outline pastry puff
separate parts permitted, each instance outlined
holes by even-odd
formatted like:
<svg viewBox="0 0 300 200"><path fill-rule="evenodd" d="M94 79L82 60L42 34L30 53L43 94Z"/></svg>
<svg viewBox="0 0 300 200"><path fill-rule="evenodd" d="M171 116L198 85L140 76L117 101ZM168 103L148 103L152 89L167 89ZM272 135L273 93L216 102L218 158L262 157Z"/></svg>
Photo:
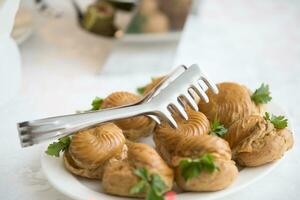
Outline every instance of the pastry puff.
<svg viewBox="0 0 300 200"><path fill-rule="evenodd" d="M168 123L163 123L156 127L153 138L157 149L160 154L165 161L170 165L171 157L175 149L177 143L180 136L184 136L204 135L209 133L210 128L210 124L204 113L194 111L190 109L187 111L189 119L185 120L180 117L179 116L175 118L178 123L178 128L176 129L172 128Z"/></svg>
<svg viewBox="0 0 300 200"><path fill-rule="evenodd" d="M219 92L218 94L214 94L210 89L206 92L209 99L209 103L205 103L204 101L200 101L198 105L200 111L204 113L210 121L217 119L227 128L234 122L237 120L252 114L258 114L263 113L263 109L262 105L256 105L251 99L251 94L252 94L250 90L244 86L234 83L228 82L218 83L217 85Z"/></svg>
<svg viewBox="0 0 300 200"><path fill-rule="evenodd" d="M153 120L148 117L144 116L140 116L136 117L131 118L114 121L115 124L123 130L123 133L127 139L132 140L134 141L139 139L140 137L147 136L152 133L153 129L154 129L156 124ZM104 99L101 108L105 109L106 108L110 108L134 103L140 100L142 98L141 97L131 93L127 92L114 92Z"/></svg>
<svg viewBox="0 0 300 200"><path fill-rule="evenodd" d="M176 146L175 152L172 158L172 165L175 169L175 177L177 185L184 191L215 191L223 189L227 187L234 181L238 174L238 170L236 166L234 161L231 160L231 151L228 143L224 140L216 136L206 135L200 136L194 136L182 137ZM214 163L219 169L212 172L201 171L199 175L190 179L186 181L181 173L181 169L179 165L181 160L188 159L196 159L208 153L214 157Z"/></svg>
<svg viewBox="0 0 300 200"><path fill-rule="evenodd" d="M142 94L146 95L155 87L159 84L160 84L160 83L165 77L166 76L161 76L163 77L153 78L151 83L147 84L145 87L144 93Z"/></svg>
<svg viewBox="0 0 300 200"><path fill-rule="evenodd" d="M265 164L281 158L287 150L289 150L293 145L293 137L291 131L286 128L280 129L276 129L272 123L263 117L259 115L252 115L239 120L232 124L225 135L224 139L227 140L233 152L233 156L236 161L242 166L257 166Z"/></svg>
<svg viewBox="0 0 300 200"><path fill-rule="evenodd" d="M135 194L130 194L130 189L139 182L139 178L132 172L137 169L142 168L146 168L150 174L158 174L167 186L166 191L172 190L173 181L174 177L173 171L164 161L159 155L153 148L146 144L138 143L134 143L129 141L127 142L128 150L128 155L127 159L109 163L106 167L103 176L102 189L107 193L122 196L143 197L147 194L143 193Z"/></svg>
<svg viewBox="0 0 300 200"><path fill-rule="evenodd" d="M121 160L125 158L127 154L127 148L125 144L125 138L122 132L122 130L112 123L108 123L96 127L80 131L73 136L70 144L68 149L64 152L64 162L65 166L68 170L74 174L85 177L90 178L101 179L105 165L110 162Z"/></svg>

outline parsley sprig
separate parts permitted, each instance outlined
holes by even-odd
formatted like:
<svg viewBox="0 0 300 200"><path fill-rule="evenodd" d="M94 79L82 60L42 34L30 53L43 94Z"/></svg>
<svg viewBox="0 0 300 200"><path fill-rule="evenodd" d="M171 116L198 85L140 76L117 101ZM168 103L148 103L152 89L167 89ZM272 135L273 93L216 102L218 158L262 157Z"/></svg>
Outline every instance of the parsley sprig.
<svg viewBox="0 0 300 200"><path fill-rule="evenodd" d="M270 101L271 101L272 97L270 96L269 85L267 84L262 83L260 87L257 89L255 91L252 95L251 98L256 104L264 104Z"/></svg>
<svg viewBox="0 0 300 200"><path fill-rule="evenodd" d="M225 126L218 121L220 120L215 119L211 124L211 129L209 134L211 135L215 135L221 137L222 137L226 134L228 130L224 127Z"/></svg>
<svg viewBox="0 0 300 200"><path fill-rule="evenodd" d="M146 86L142 86L144 87L138 87L137 89L137 93L141 95L143 95L145 92Z"/></svg>
<svg viewBox="0 0 300 200"><path fill-rule="evenodd" d="M92 111L101 109L102 103L103 103L103 99L98 97L95 97L91 104L92 108L91 109Z"/></svg>
<svg viewBox="0 0 300 200"><path fill-rule="evenodd" d="M272 114L272 116L269 116L271 115L267 112L266 111L265 116L264 118L269 121L273 124L275 128L280 129L282 129L288 126L288 121L285 117L280 115L281 116L277 116Z"/></svg>
<svg viewBox="0 0 300 200"><path fill-rule="evenodd" d="M68 148L71 141L71 138L68 136L66 136L61 138L56 142L54 142L48 146L47 151L46 149L45 153L51 156L59 157L60 156L60 152L63 152Z"/></svg>
<svg viewBox="0 0 300 200"><path fill-rule="evenodd" d="M131 188L130 193L131 194L135 194L140 193L147 192L145 200L163 200L163 194L166 190L167 187L163 180L162 180L158 174L151 174L151 176L146 168L140 168L135 170L134 169L134 174L140 178L141 180L135 185Z"/></svg>
<svg viewBox="0 0 300 200"><path fill-rule="evenodd" d="M210 154L204 154L204 155L197 159L188 159L182 160L179 164L179 166L181 170L181 174L187 182L190 178L197 177L202 171L206 171L210 173L212 173L216 170L220 170L219 169L214 163L214 157Z"/></svg>
<svg viewBox="0 0 300 200"><path fill-rule="evenodd" d="M77 113L84 113L92 111L100 110L102 106L104 100L101 98L96 96L93 100L91 104L92 108L88 110L79 110L75 112Z"/></svg>

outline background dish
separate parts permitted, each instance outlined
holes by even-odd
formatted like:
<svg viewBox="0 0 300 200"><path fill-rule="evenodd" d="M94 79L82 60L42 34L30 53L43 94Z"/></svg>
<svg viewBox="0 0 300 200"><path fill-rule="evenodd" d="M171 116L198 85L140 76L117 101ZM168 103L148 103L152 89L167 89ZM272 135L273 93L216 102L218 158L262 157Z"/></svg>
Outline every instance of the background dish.
<svg viewBox="0 0 300 200"><path fill-rule="evenodd" d="M41 162L43 171L46 176L51 184L57 189L66 195L72 198L80 200L84 200L93 198L96 199L104 199L108 200L117 199L133 199L131 198L127 198L112 196L101 192L100 181L98 180L91 180L77 177L68 172L64 167L62 157L56 158L48 156L43 152L41 158ZM202 199L209 200L216 199L222 197L246 187L250 184L263 177L268 174L271 170L275 168L279 162L285 158L282 158L281 160L265 165L259 167L242 169L236 181L229 187L227 189L216 192L209 192L193 193L189 192L177 194L178 198L188 200ZM268 112L278 115L285 115L289 119L290 119L283 109L275 103L272 102L268 104L267 109ZM143 142L153 145L151 137L147 138ZM294 130L290 122L289 124L289 128L294 134Z"/></svg>

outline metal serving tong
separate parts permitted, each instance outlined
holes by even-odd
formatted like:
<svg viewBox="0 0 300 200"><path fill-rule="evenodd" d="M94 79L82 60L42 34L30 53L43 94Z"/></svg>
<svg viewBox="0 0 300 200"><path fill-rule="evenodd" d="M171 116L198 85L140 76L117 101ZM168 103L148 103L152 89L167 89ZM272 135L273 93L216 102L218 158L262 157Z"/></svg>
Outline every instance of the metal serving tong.
<svg viewBox="0 0 300 200"><path fill-rule="evenodd" d="M94 126L100 123L142 115L147 115L152 118L157 122L165 121L169 122L172 127L177 128L177 124L173 116L174 112L178 113L183 118L187 121L188 117L184 107L185 102L189 104L191 108L197 111L198 107L194 95L196 94L204 101L208 102L208 98L203 88L203 84L210 88L213 92L217 94L218 90L215 84L210 81L203 73L198 65L195 64L189 67L187 67L182 65L163 79L159 85L157 86L147 95L140 101L134 104L108 109L106 109L84 113L67 115L22 122L17 124L21 146L25 147L40 143L45 140L54 139L69 135L82 129Z"/></svg>

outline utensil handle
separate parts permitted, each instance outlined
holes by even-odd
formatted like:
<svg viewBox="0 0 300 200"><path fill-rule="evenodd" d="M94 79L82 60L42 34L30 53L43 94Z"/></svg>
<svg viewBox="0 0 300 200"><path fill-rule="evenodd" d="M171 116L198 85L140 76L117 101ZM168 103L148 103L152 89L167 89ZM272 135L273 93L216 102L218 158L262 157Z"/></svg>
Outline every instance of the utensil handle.
<svg viewBox="0 0 300 200"><path fill-rule="evenodd" d="M69 135L82 129L91 127L104 122L108 122L120 119L151 113L151 108L150 104L146 103L145 104L125 106L126 107L120 107L109 109L107 109L91 112L76 114L61 116L54 117L37 120L29 122L22 122L24 123L29 123L26 125L30 126L32 135L33 135L31 139L33 144L41 143L41 142L49 139L53 139ZM18 125L22 127L22 123Z"/></svg>

